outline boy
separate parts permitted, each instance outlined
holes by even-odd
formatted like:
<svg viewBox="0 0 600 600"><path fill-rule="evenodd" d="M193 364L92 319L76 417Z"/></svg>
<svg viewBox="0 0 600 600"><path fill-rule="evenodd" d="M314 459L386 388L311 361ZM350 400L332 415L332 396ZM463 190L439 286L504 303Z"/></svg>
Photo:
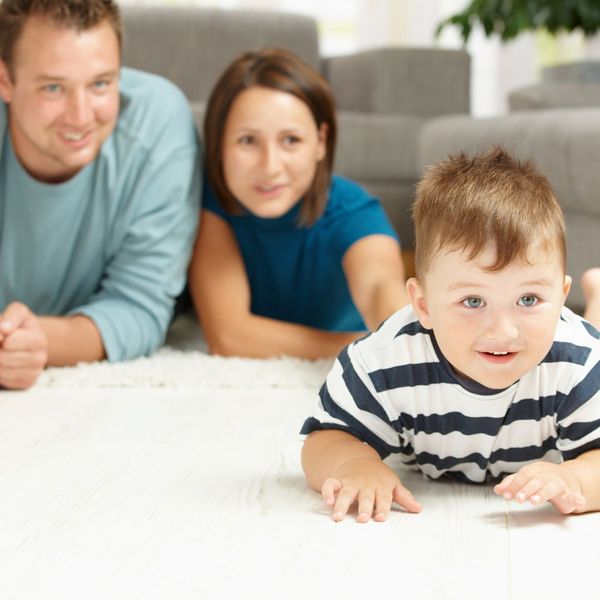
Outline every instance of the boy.
<svg viewBox="0 0 600 600"><path fill-rule="evenodd" d="M333 510L333 520L342 520L353 502L359 503L357 521L386 520L393 500L412 513L422 508L382 459L391 453L401 453L404 463L416 466L429 477L449 476L460 481L477 482L502 479L493 490L507 499L539 505L549 500L562 513L600 510L600 334L592 326L563 306L571 281L565 274L566 257L563 215L547 180L529 163L519 163L499 147L474 159L460 154L430 169L419 184L413 212L416 232L416 277L406 283L412 305L393 314L375 333L350 345L341 353L320 392L320 403L314 415L305 422L301 432L307 435L301 459L308 482Z"/></svg>

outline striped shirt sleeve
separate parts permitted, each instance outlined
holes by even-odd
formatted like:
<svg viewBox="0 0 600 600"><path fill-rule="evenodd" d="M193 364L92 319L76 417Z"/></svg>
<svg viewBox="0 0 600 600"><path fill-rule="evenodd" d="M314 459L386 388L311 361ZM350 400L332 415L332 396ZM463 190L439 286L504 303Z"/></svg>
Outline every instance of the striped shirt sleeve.
<svg viewBox="0 0 600 600"><path fill-rule="evenodd" d="M398 433L392 425L392 418L378 400L376 391L362 360L357 342L353 342L341 352L320 391L317 408L313 415L305 421L300 433L308 434L313 431L327 429L338 429L348 432L374 448L382 458L400 450L401 444Z"/></svg>

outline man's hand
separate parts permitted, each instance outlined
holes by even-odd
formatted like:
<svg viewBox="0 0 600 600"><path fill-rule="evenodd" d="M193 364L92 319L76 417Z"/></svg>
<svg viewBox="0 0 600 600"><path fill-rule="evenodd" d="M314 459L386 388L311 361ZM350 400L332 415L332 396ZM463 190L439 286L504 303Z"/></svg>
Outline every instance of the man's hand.
<svg viewBox="0 0 600 600"><path fill-rule="evenodd" d="M507 500L516 500L519 504L528 501L534 505L540 505L549 500L561 513L585 512L586 500L582 493L582 487L578 479L565 464L557 464L541 461L533 463L522 468L518 472L505 477L494 489L495 493L502 496Z"/></svg>
<svg viewBox="0 0 600 600"><path fill-rule="evenodd" d="M0 386L11 389L25 389L33 385L46 365L48 358L48 340L37 317L22 303L15 302L8 305L0 317Z"/></svg>
<svg viewBox="0 0 600 600"><path fill-rule="evenodd" d="M397 475L378 458L363 457L351 459L344 463L335 475L325 480L321 489L321 494L327 505L333 508L333 521L339 521L343 520L351 505L358 501L358 509L357 522L368 522L372 516L377 521L386 521L393 501L404 507L408 512L421 512L421 506L401 483Z"/></svg>

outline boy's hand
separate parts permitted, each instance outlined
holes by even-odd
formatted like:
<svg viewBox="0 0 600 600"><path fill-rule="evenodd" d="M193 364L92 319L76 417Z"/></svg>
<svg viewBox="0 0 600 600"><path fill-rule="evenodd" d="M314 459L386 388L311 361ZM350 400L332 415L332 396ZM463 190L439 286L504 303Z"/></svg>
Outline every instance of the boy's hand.
<svg viewBox="0 0 600 600"><path fill-rule="evenodd" d="M333 507L333 521L339 521L343 520L353 502L358 502L357 522L367 522L373 514L376 521L385 521L391 509L392 500L396 502L410 512L421 512L421 506L414 498L410 491L402 485L397 475L378 458L362 457L350 459L342 465L335 476L325 480L321 489L322 496L328 506Z"/></svg>
<svg viewBox="0 0 600 600"><path fill-rule="evenodd" d="M46 365L48 357L48 339L40 324L38 318L23 304L15 302L7 306L4 313L0 314L0 386L11 389L24 389L33 385Z"/></svg>
<svg viewBox="0 0 600 600"><path fill-rule="evenodd" d="M534 505L540 505L547 501L551 502L561 513L566 514L585 511L586 500L582 493L581 484L575 475L563 464L557 464L541 461L523 467L516 473L509 475L494 487L494 492L508 500L516 500L519 504L528 501Z"/></svg>

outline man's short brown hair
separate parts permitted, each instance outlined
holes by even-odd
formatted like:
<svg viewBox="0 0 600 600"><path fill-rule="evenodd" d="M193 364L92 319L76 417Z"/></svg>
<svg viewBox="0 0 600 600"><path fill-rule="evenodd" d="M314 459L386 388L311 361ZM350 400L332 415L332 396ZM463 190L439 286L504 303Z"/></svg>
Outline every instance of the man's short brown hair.
<svg viewBox="0 0 600 600"><path fill-rule="evenodd" d="M307 105L318 129L325 123L327 129L325 157L318 163L313 182L305 194L300 214L300 225L310 225L320 217L326 205L336 143L336 123L334 99L328 85L321 75L290 51L283 49L272 48L254 52L247 52L235 59L221 76L212 92L208 102L204 123L205 160L207 176L225 210L229 212L239 211L239 204L227 186L223 172L222 141L226 121L233 103L239 94L252 87L263 87L292 94Z"/></svg>
<svg viewBox="0 0 600 600"><path fill-rule="evenodd" d="M0 59L4 62L12 76L14 76L14 50L28 17L39 17L46 18L58 26L83 31L91 28L105 20L109 22L118 38L119 47L122 43L122 28L119 8L113 0L2 0L0 4Z"/></svg>
<svg viewBox="0 0 600 600"><path fill-rule="evenodd" d="M497 146L488 152L470 157L463 153L451 156L446 160L429 168L417 186L417 196L412 210L415 227L416 253L415 257L417 277L422 279L435 257L444 251L465 251L471 261L491 244L496 248L495 263L486 268L492 272L498 271L517 260L528 261L528 253L533 245L539 245L547 251L557 251L564 272L566 265L566 247L564 217L548 181L530 161L518 161L502 148Z"/></svg>

